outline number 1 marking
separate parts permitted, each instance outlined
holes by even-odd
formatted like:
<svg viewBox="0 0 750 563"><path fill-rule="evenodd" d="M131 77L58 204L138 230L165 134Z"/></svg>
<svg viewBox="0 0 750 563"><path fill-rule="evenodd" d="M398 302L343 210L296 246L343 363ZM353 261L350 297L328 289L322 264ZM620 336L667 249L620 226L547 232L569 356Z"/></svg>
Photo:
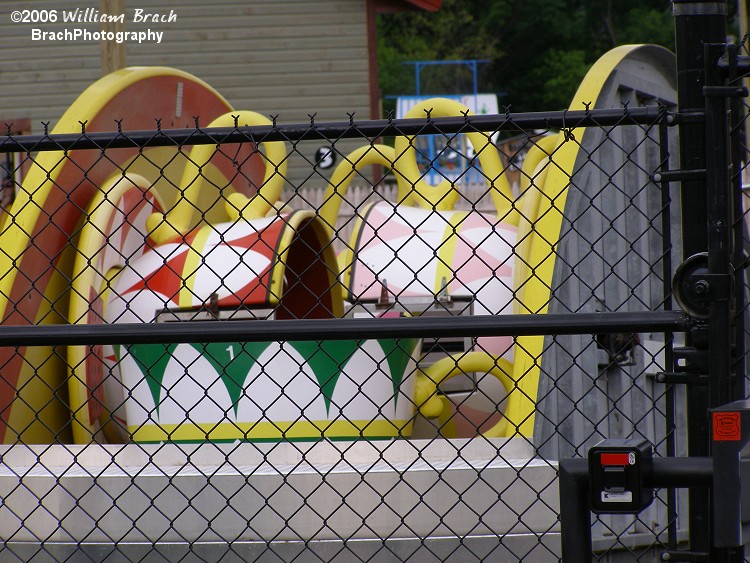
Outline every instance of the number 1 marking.
<svg viewBox="0 0 750 563"><path fill-rule="evenodd" d="M235 358L234 349L232 344L225 349L228 351L230 357L230 361L233 361Z"/></svg>

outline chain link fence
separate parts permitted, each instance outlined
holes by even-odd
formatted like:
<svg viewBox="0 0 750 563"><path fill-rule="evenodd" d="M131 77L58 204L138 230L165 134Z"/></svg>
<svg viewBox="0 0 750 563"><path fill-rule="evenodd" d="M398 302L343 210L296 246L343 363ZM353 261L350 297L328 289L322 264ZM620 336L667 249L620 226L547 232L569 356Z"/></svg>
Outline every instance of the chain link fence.
<svg viewBox="0 0 750 563"><path fill-rule="evenodd" d="M123 118L115 132L98 132L93 118L68 131L0 138L14 195L3 211L0 251L1 359L0 560L189 561L560 560L558 459L583 456L603 438L647 438L660 458L686 455L685 390L664 379L679 362L673 350L684 343L684 316L672 311L672 277L682 258L680 196L667 176L676 163L674 60L663 49L645 48L621 51L615 67L592 74L579 93L583 110L471 117L445 100L430 100L411 119L282 125L245 111L203 116L188 128L131 125ZM685 495L664 489L639 516L601 515L592 522L595 552L602 561L648 560L687 541ZM427 135L444 148L439 157L461 164L442 168L431 186L420 143ZM291 186L284 172L291 161L309 163L309 177ZM330 148L331 171L307 156L320 144ZM502 154L495 142L515 137L518 153Z"/></svg>

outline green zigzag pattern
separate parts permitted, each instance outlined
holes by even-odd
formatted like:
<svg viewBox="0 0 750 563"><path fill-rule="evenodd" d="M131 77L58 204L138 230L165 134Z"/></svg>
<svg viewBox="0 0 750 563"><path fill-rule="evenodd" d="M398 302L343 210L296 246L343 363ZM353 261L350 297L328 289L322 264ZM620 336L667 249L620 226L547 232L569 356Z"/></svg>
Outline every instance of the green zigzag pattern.
<svg viewBox="0 0 750 563"><path fill-rule="evenodd" d="M219 375L231 399L236 414L247 376L257 360L269 346L269 342L254 343L225 343L191 344L209 362ZM329 411L335 387L342 371L363 341L344 340L340 341L296 341L288 343L306 360L313 370L324 398L327 413ZM147 382L158 412L163 380L169 362L178 344L138 344L127 347ZM418 343L418 339L379 339L379 344L384 353L393 382L394 400L398 401L398 390L403 380L407 365ZM233 359L226 361L229 356L228 348L236 345L240 347ZM116 351L120 356L120 347Z"/></svg>

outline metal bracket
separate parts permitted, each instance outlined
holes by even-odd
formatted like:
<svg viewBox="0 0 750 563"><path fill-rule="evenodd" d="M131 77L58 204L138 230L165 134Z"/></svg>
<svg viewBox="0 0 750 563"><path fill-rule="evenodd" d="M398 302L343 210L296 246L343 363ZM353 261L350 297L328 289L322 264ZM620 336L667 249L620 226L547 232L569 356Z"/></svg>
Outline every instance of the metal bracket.
<svg viewBox="0 0 750 563"><path fill-rule="evenodd" d="M727 86L703 86L703 95L706 97L712 97L727 98L738 97L736 98L748 97L749 93L747 87Z"/></svg>
<svg viewBox="0 0 750 563"><path fill-rule="evenodd" d="M664 562L698 563L707 562L709 561L709 554L704 552L680 551L665 551L660 554L660 560Z"/></svg>
<svg viewBox="0 0 750 563"><path fill-rule="evenodd" d="M680 366L680 372L696 374L708 374L708 350L689 346L684 347L674 347L673 352L676 361L684 360L684 364Z"/></svg>
<svg viewBox="0 0 750 563"><path fill-rule="evenodd" d="M693 294L693 300L706 302L711 301L716 302L720 301L722 302L729 301L732 294L733 280L733 276L728 274L693 273L691 279Z"/></svg>
<svg viewBox="0 0 750 563"><path fill-rule="evenodd" d="M741 55L734 56L734 63L736 66L736 72L739 74L745 74L750 73L750 57ZM720 58L718 62L718 68L723 71L727 71L731 69L732 65L732 61L725 55Z"/></svg>
<svg viewBox="0 0 750 563"><path fill-rule="evenodd" d="M706 169L695 169L693 170L666 170L653 174L652 179L655 183L666 182L688 181L691 180L704 180L706 177Z"/></svg>
<svg viewBox="0 0 750 563"><path fill-rule="evenodd" d="M683 364L678 367L678 371L662 371L646 375L657 383L679 385L707 386L709 382L708 372L708 351L693 347L675 347L673 353L676 361L684 360Z"/></svg>
<svg viewBox="0 0 750 563"><path fill-rule="evenodd" d="M683 385L707 386L709 382L708 375L688 372L658 372L654 374L646 374L651 377L658 383L677 385L685 384Z"/></svg>

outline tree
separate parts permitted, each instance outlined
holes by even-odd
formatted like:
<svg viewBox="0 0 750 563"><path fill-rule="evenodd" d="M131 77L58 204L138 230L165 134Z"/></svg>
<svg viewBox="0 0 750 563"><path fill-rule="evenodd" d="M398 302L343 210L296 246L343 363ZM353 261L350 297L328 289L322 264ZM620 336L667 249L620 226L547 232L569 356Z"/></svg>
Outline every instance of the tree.
<svg viewBox="0 0 750 563"><path fill-rule="evenodd" d="M437 13L406 13L381 15L378 24L378 55L381 91L384 96L414 93L413 69L402 63L411 60L488 59L492 62L480 67L479 86L480 91L498 93L502 105L509 105L513 111L557 110L567 107L578 85L588 69L603 53L618 45L630 43L654 43L674 48L674 25L670 4L660 0L528 0L521 2L506 0L445 0ZM466 93L465 79L442 69L422 78L435 93Z"/></svg>
<svg viewBox="0 0 750 563"><path fill-rule="evenodd" d="M442 8L436 13L415 12L381 15L378 21L378 57L380 88L385 100L386 109L395 107L395 103L388 103L388 96L415 95L416 89L414 66L405 64L409 61L484 59L494 59L498 51L498 36L486 27L487 20L480 16L498 4L504 4L505 0L444 0ZM423 92L430 94L454 94L470 92L471 77L467 67L444 66L427 68L420 76ZM481 82L486 82L484 74Z"/></svg>

